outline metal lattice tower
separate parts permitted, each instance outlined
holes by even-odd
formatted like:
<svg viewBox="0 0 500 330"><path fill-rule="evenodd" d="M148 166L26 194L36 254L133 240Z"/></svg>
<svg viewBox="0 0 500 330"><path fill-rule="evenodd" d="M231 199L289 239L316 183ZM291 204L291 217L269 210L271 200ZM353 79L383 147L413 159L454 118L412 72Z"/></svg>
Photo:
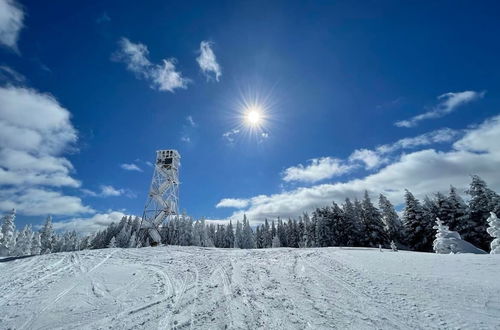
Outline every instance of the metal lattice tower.
<svg viewBox="0 0 500 330"><path fill-rule="evenodd" d="M179 178L180 154L175 150L157 150L156 155L155 168L150 188L141 223L141 232L145 241L149 237L151 243L159 244L162 240L160 227L172 217L178 216L179 186Z"/></svg>

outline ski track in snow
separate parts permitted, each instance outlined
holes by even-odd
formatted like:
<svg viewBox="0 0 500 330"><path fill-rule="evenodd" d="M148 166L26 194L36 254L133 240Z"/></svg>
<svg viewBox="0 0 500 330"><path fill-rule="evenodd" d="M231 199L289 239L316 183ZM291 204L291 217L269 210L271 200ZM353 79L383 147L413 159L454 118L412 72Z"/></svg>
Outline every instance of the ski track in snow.
<svg viewBox="0 0 500 330"><path fill-rule="evenodd" d="M0 263L0 329L459 329L500 329L500 282L498 276L500 257L487 255L441 255L357 248L279 249L245 250L171 246L139 249L107 249L53 254Z"/></svg>

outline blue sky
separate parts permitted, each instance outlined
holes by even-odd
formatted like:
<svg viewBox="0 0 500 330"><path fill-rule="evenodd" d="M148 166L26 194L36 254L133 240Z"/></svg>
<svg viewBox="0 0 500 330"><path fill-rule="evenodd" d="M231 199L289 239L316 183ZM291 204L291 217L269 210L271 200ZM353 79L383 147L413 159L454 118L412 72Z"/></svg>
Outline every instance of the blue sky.
<svg viewBox="0 0 500 330"><path fill-rule="evenodd" d="M499 79L498 6L495 2L449 1L431 2L365 1L295 2L291 1L199 2L148 1L142 4L122 1L49 2L0 0L0 75L2 92L0 96L0 125L35 132L41 140L30 144L27 132L5 130L0 139L0 210L18 209L18 224L39 223L50 213L60 222L59 229L93 230L126 214L141 215L152 174L150 165L157 149L177 149L182 156L180 206L193 216L220 220L240 217L244 211L256 223L267 217L292 216L336 200L358 196L367 188L374 196L385 191L395 204L401 203L403 188L409 188L420 197L453 184L463 191L473 173L481 175L496 189L500 188L500 151L493 141L500 136L499 112ZM260 130L250 128L241 118L244 100L258 103L267 119ZM33 120L32 124L18 123L24 115ZM206 60L205 72L197 60L201 55ZM202 55L201 42L207 47Z"/></svg>

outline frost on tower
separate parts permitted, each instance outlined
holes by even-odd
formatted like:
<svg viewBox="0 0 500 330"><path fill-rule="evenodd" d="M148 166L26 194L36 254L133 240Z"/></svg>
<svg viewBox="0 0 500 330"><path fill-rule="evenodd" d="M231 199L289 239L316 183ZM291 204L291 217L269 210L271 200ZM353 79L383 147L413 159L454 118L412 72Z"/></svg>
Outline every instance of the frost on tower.
<svg viewBox="0 0 500 330"><path fill-rule="evenodd" d="M179 170L180 164L180 154L175 150L157 150L155 165L152 181L144 211L141 224L141 235L144 243L149 238L150 244L155 245L161 243L162 239L160 230L163 223L178 215Z"/></svg>

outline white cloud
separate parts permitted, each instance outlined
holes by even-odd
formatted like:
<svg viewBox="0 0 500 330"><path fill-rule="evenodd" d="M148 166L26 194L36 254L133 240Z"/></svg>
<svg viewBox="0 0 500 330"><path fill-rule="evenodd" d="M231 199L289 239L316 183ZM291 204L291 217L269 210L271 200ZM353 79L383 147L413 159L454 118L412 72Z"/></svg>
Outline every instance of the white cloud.
<svg viewBox="0 0 500 330"><path fill-rule="evenodd" d="M119 196L125 193L123 189L117 189L109 185L102 185L100 186L101 190L101 195L105 197L110 196Z"/></svg>
<svg viewBox="0 0 500 330"><path fill-rule="evenodd" d="M182 142L189 143L191 142L191 140L189 136L182 136L181 139Z"/></svg>
<svg viewBox="0 0 500 330"><path fill-rule="evenodd" d="M226 132L222 135L225 140L229 143L234 143L235 141L235 136L237 136L240 132L240 130L238 129L233 129L231 130Z"/></svg>
<svg viewBox="0 0 500 330"><path fill-rule="evenodd" d="M222 199L216 206L216 208L238 208L238 209L247 207L249 205L249 201L244 199L240 199L226 198L227 199Z"/></svg>
<svg viewBox="0 0 500 330"><path fill-rule="evenodd" d="M191 127L197 127L197 123L196 123L191 115L190 115L186 117L186 121L188 122Z"/></svg>
<svg viewBox="0 0 500 330"><path fill-rule="evenodd" d="M0 65L0 81L4 81L12 84L13 83L22 83L26 81L26 77L13 69L9 67L4 65Z"/></svg>
<svg viewBox="0 0 500 330"><path fill-rule="evenodd" d="M65 212L72 214L92 211L89 207L82 205L78 197L66 196L59 192L50 190L46 187L80 187L80 182L71 176L73 169L71 162L60 155L65 151L73 148L77 138L77 133L70 121L70 112L61 106L53 96L41 93L35 90L21 87L0 87L0 187L2 191L0 210L5 210L15 207L22 214L61 214Z"/></svg>
<svg viewBox="0 0 500 330"><path fill-rule="evenodd" d="M107 213L99 213L87 218L73 218L63 221L54 221L53 226L55 230L66 231L70 231L74 230L82 234L88 234L96 232L104 229L109 226L112 222L117 223L127 214L117 211L112 211Z"/></svg>
<svg viewBox="0 0 500 330"><path fill-rule="evenodd" d="M128 189L118 189L110 185L102 185L99 187L101 191L97 192L87 189L81 189L82 192L86 195L94 197L110 197L123 196L123 195L129 198L134 198L136 197L135 193L134 193Z"/></svg>
<svg viewBox="0 0 500 330"><path fill-rule="evenodd" d="M14 188L5 188L0 191L0 210L6 211L15 208L20 213L33 216L50 214L55 215L66 215L86 213L90 213L94 212L90 207L82 205L80 197L63 195L61 192L54 191L43 188L28 188L16 187Z"/></svg>
<svg viewBox="0 0 500 330"><path fill-rule="evenodd" d="M301 164L285 169L282 174L283 180L287 182L296 181L312 183L344 174L351 170L353 166L344 163L339 159L328 157L318 158L309 160L309 164L305 166Z"/></svg>
<svg viewBox="0 0 500 330"><path fill-rule="evenodd" d="M122 38L119 42L120 49L112 55L112 60L122 62L126 64L128 70L135 73L138 78L145 79L151 82L151 88L163 91L175 92L173 91L179 88L186 89L190 80L181 76L181 72L177 71L175 65L177 61L173 58L163 60L161 65L154 64L148 59L149 51L146 45L139 43L134 43L126 38Z"/></svg>
<svg viewBox="0 0 500 330"><path fill-rule="evenodd" d="M469 103L473 101L484 97L485 92L466 91L455 93L451 92L443 94L438 97L439 103L434 107L430 110L422 114L413 117L409 119L396 122L395 125L399 127L413 127L417 125L422 120L438 118L442 117L456 110L460 106Z"/></svg>
<svg viewBox="0 0 500 330"><path fill-rule="evenodd" d="M212 43L208 41L202 41L200 44L200 56L196 58L201 70L204 74L206 76L207 80L214 79L218 82L221 75L221 70L220 66L217 62L216 57L211 47Z"/></svg>
<svg viewBox="0 0 500 330"><path fill-rule="evenodd" d="M405 138L399 140L391 144L387 144L376 147L375 150L363 149L356 150L349 156L349 162L361 161L364 165L366 169L374 169L391 161L391 153L401 150L414 148L433 144L449 142L456 140L464 131L454 130L448 128L444 128L438 130L426 133L415 137Z"/></svg>
<svg viewBox="0 0 500 330"><path fill-rule="evenodd" d="M498 191L500 187L500 177L498 173L500 162L500 116L496 116L476 127L466 130L465 135L453 144L450 150L442 152L431 149L417 151L403 155L392 163L377 172L362 178L341 183L316 185L311 187L304 187L271 195L261 195L249 199L249 206L244 210L234 212L231 218L240 220L245 212L253 222L262 222L265 218L288 217L295 217L306 211L310 211L317 207L326 205L334 201L341 202L347 197L361 197L364 190L377 194L383 191L395 205L403 203L404 189L409 189L419 198L437 191L448 191L450 183L462 191L468 186L471 174L477 174L487 181L491 188Z"/></svg>
<svg viewBox="0 0 500 330"><path fill-rule="evenodd" d="M19 37L20 30L23 28L23 22L25 14L21 6L14 0L0 0L0 43L4 45L17 51L17 44Z"/></svg>
<svg viewBox="0 0 500 330"><path fill-rule="evenodd" d="M132 163L128 164L129 163L122 163L124 164L120 164L120 167L125 170L130 171L135 171L142 172L143 170L137 166L138 165Z"/></svg>
<svg viewBox="0 0 500 330"><path fill-rule="evenodd" d="M360 150L356 150L349 156L349 161L353 162L356 161L360 161L364 163L367 169L371 169L375 168L379 166L387 161L387 158L381 157L380 154L372 150L364 149L358 149Z"/></svg>

